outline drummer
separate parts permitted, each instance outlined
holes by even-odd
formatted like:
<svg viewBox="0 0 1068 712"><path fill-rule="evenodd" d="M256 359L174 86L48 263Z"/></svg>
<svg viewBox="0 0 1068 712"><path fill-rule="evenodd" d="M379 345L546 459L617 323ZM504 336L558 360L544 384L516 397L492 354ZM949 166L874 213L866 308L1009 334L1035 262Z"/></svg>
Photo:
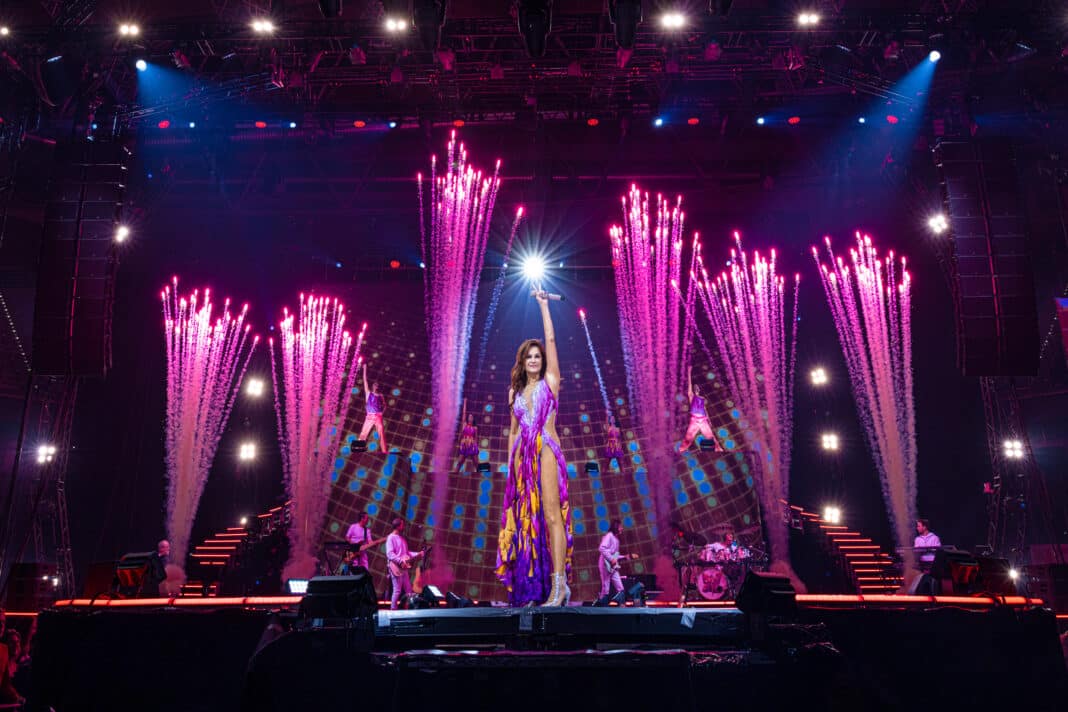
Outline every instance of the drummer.
<svg viewBox="0 0 1068 712"><path fill-rule="evenodd" d="M739 547L739 543L735 540L733 532L727 531L724 535L723 541L719 542L712 542L711 547L713 560L718 561L725 561L737 558Z"/></svg>

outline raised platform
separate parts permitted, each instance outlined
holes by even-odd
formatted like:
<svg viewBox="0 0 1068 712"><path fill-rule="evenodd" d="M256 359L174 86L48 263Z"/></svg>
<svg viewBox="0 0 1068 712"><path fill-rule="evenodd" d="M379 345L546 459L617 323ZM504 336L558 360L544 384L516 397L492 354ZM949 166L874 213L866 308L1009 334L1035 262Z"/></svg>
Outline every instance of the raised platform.
<svg viewBox="0 0 1068 712"><path fill-rule="evenodd" d="M787 617L749 615L730 604L677 608L668 606L557 609L484 607L380 612L363 624L322 627L298 617L299 596L234 598L162 599L155 601L65 601L41 614L34 657L35 702L51 704L58 712L82 709L234 710L351 709L520 709L587 706L591 709L713 709L725 704L832 709L909 709L917 702L961 709L984 709L1003 704L1016 709L1059 709L1065 693L1065 670L1053 613L1025 597L797 596L798 613Z"/></svg>

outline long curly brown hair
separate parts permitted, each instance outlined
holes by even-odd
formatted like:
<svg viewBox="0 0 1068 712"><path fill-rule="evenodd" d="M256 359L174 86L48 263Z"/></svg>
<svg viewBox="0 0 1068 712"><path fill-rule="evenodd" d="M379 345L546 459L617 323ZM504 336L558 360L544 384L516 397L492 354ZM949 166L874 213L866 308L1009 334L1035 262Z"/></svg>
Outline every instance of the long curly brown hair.
<svg viewBox="0 0 1068 712"><path fill-rule="evenodd" d="M524 362L528 351L533 346L537 346L542 356L542 362L538 380L544 379L547 366L544 346L540 340L532 338L524 341L517 351L515 362L511 371L510 383L513 394L512 399L509 404L510 408L514 406L515 398L520 396L527 383L527 379Z"/></svg>

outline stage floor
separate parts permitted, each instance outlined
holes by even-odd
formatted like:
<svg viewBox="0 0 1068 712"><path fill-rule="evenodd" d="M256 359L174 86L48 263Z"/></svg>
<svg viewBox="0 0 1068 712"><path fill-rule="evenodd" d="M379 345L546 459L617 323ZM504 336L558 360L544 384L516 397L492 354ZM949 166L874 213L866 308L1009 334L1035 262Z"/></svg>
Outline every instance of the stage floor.
<svg viewBox="0 0 1068 712"><path fill-rule="evenodd" d="M547 705L700 710L738 704L767 708L802 703L830 710L914 709L918 689L927 704L979 709L1000 705L1031 710L1063 709L1066 675L1053 612L1023 597L798 596L796 611L784 616L748 614L729 604L695 606L526 608L484 607L377 612L361 621L320 621L299 616L300 596L132 601L65 601L40 614L34 661L34 700L58 710L140 709L144 699L159 699L158 710L435 709L543 708ZM160 676L181 681L167 699L158 698Z"/></svg>

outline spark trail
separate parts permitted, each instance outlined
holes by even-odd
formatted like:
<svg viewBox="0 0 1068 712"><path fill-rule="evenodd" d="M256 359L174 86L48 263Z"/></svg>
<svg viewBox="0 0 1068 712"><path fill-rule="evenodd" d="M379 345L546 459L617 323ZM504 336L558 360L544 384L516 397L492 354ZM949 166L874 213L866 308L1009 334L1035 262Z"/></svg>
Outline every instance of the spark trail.
<svg viewBox="0 0 1068 712"><path fill-rule="evenodd" d="M648 196L633 185L627 196L622 197L623 223L611 228L610 232L619 320L630 400L630 412L636 415L645 438L647 466L651 482L658 536L662 539L668 535L668 522L672 505L671 482L675 467L670 447L674 435L677 410L676 396L683 371L682 358L686 327L681 318L682 308L680 291L671 287L672 282L679 283L682 270L682 234L684 218L679 197L673 205L659 194L651 205Z"/></svg>
<svg viewBox="0 0 1068 712"><path fill-rule="evenodd" d="M250 327L244 322L249 308L246 303L237 317L230 313L230 299L225 300L220 316L215 316L210 290L195 291L187 297L180 297L177 292L178 278L161 291L167 363L167 397L165 431L165 446L168 481L167 492L167 534L172 547L172 560L184 569L192 526L217 448L258 337L249 338Z"/></svg>
<svg viewBox="0 0 1068 712"><path fill-rule="evenodd" d="M495 281L482 333L477 364L474 374L477 379L481 375L489 339L496 313L504 286L511 249L523 214L523 207L519 207L510 232L501 268Z"/></svg>
<svg viewBox="0 0 1068 712"><path fill-rule="evenodd" d="M611 414L611 409L606 388L589 329L585 309L579 309L578 313L584 330L588 346L588 348L598 381L599 387L605 408L605 412L606 416Z"/></svg>
<svg viewBox="0 0 1068 712"><path fill-rule="evenodd" d="M330 474L339 451L338 442L359 368L360 352L367 326L365 322L355 340L345 328L345 306L336 299L301 294L299 310L294 314L285 309L278 333L279 349L274 351L274 338L270 340L272 377L274 384L275 404L286 489L290 502L290 554L282 578L307 578L315 572L317 550L329 495Z"/></svg>
<svg viewBox="0 0 1068 712"><path fill-rule="evenodd" d="M720 355L720 369L738 408L745 416L751 430L750 444L758 459L759 475L755 479L771 550L772 567L793 580L796 586L801 584L790 564L788 530L781 513L789 495L793 416L793 394L796 358L796 334L799 276L794 277L792 313L786 310L786 279L779 274L775 249L765 258L755 251L751 257L742 249L740 235L734 232L736 246L731 251L730 268L710 281L699 254L697 260L702 282L697 292L711 324Z"/></svg>
<svg viewBox="0 0 1068 712"><path fill-rule="evenodd" d="M908 568L914 568L911 553L916 515L916 468L917 456L912 366L911 315L911 277L904 257L900 258L900 272L892 250L883 260L868 235L858 234L856 247L850 250L850 263L834 255L829 237L824 239L830 264L821 264L817 247L812 249L847 364L858 415L865 427L865 434L879 473L884 497L899 548L909 553Z"/></svg>
<svg viewBox="0 0 1068 712"><path fill-rule="evenodd" d="M494 206L500 185L498 159L493 175L484 175L469 164L466 150L453 132L447 146L445 169L439 173L436 155L432 157L428 204L424 206L423 175L418 176L422 254L424 264L424 293L426 324L433 368L431 388L434 419L433 450L431 460L433 475L431 510L435 541L444 530L449 472L465 380L478 288ZM443 586L451 582L451 569L438 566L434 579ZM513 234L522 212L518 210Z"/></svg>

